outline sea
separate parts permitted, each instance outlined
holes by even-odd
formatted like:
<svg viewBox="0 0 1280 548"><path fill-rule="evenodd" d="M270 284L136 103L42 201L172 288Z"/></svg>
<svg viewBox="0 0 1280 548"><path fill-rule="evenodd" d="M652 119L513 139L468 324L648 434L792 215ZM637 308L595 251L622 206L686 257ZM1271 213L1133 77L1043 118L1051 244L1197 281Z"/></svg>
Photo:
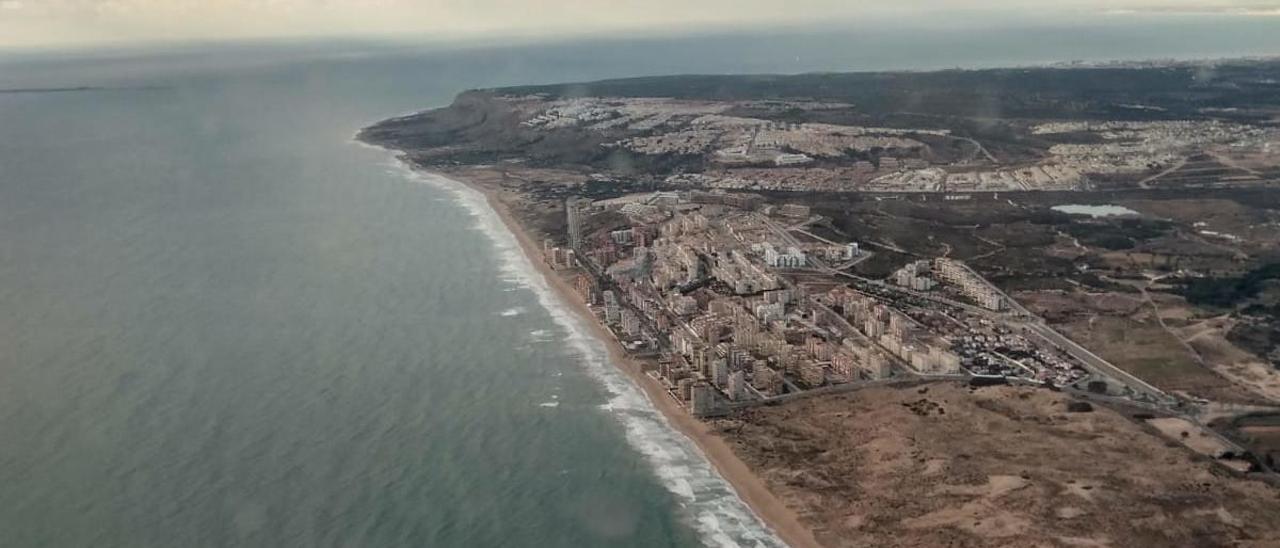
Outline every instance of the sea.
<svg viewBox="0 0 1280 548"><path fill-rule="evenodd" d="M479 194L446 179L409 170L391 153L352 141L359 128L383 118L445 104L465 88L673 73L785 72L1019 64L1061 60L1276 53L1278 34L1245 20L1240 31L1152 46L1154 32L1111 41L1069 39L1070 33L932 36L833 30L521 44L345 41L213 44L85 51L0 52L0 545L21 547L380 546L778 546L782 543L734 494L688 439L673 430L638 390L609 363L602 343L555 297Z"/></svg>

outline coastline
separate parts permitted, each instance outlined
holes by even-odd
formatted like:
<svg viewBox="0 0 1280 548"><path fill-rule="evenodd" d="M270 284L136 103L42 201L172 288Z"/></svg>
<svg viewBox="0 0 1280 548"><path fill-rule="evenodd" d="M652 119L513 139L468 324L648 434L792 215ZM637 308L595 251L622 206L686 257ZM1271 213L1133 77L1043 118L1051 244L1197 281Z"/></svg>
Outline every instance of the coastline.
<svg viewBox="0 0 1280 548"><path fill-rule="evenodd" d="M514 236L524 254L535 267L561 302L566 305L588 326L592 334L604 344L612 364L623 373L633 385L640 388L649 402L677 432L694 442L699 451L753 513L785 543L793 548L816 548L820 546L810 529L801 522L798 514L789 508L770 491L765 483L739 458L722 438L712 432L708 426L691 415L668 396L665 391L643 372L640 363L628 356L616 338L604 327L565 279L544 262L540 249L495 190L469 180L465 176L454 173L426 171L431 174L462 184L482 194L487 204L498 216L507 230Z"/></svg>

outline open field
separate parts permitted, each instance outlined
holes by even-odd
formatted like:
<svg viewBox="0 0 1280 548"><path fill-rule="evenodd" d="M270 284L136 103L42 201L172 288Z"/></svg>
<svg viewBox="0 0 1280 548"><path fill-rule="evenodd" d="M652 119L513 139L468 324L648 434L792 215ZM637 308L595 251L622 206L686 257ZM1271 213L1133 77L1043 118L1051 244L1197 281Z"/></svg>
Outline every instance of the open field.
<svg viewBox="0 0 1280 548"><path fill-rule="evenodd" d="M1270 466L1274 467L1280 464L1280 414L1246 416L1233 421L1232 425L1226 427L1245 442L1248 447Z"/></svg>
<svg viewBox="0 0 1280 548"><path fill-rule="evenodd" d="M1018 293L1018 299L1031 309L1040 314L1070 337L1119 367L1164 390L1211 400L1242 403L1264 403L1276 394L1260 388L1279 376L1272 373L1253 383L1247 383L1216 371L1235 365L1243 359L1237 352L1248 356L1214 334L1212 327L1206 327L1206 322L1187 320L1188 308L1167 306L1160 309L1160 320L1141 296L1131 294L1046 291ZM1219 350L1213 353L1196 351L1211 341L1217 341ZM1164 295L1157 297L1161 301L1183 302L1176 297ZM1175 323L1186 327L1172 328Z"/></svg>
<svg viewBox="0 0 1280 548"><path fill-rule="evenodd" d="M1128 319L1106 317L1089 321L1066 324L1063 328L1068 335L1120 367L1167 390L1205 389L1218 383L1212 373L1201 368L1181 346L1175 338L1157 326Z"/></svg>
<svg viewBox="0 0 1280 548"><path fill-rule="evenodd" d="M1271 510L1279 492L1265 483L1238 478L1183 447L1107 409L1074 414L1066 410L1068 397L1049 391L1010 387L974 389L952 384L937 384L917 389L869 389L845 395L816 398L779 407L757 408L714 423L740 456L764 477L772 489L814 527L818 540L829 546L905 547L944 546L1100 546L1133 547L1198 546L1270 546L1280 535L1280 515Z"/></svg>
<svg viewBox="0 0 1280 548"><path fill-rule="evenodd" d="M1275 368L1259 357L1243 350L1228 340L1226 334L1231 328L1231 322L1227 320L1203 322L1210 325L1200 330L1191 330L1185 340L1207 365L1223 376L1274 402L1280 402L1280 373Z"/></svg>
<svg viewBox="0 0 1280 548"><path fill-rule="evenodd" d="M1146 422L1167 437L1180 441L1189 448L1197 453L1211 457L1216 457L1230 450L1230 446L1226 443L1201 427L1181 418L1171 417L1150 419Z"/></svg>

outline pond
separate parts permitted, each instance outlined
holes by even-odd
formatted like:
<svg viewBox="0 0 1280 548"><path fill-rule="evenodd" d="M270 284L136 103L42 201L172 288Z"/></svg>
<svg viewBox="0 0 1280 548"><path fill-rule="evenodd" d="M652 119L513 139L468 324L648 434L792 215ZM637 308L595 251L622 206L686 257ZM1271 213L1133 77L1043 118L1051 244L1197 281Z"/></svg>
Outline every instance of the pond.
<svg viewBox="0 0 1280 548"><path fill-rule="evenodd" d="M1133 210L1122 206L1107 204L1109 205L1092 205L1071 204L1065 205L1052 206L1052 210L1074 215L1086 215L1097 218L1102 217L1135 215L1139 215L1139 212Z"/></svg>

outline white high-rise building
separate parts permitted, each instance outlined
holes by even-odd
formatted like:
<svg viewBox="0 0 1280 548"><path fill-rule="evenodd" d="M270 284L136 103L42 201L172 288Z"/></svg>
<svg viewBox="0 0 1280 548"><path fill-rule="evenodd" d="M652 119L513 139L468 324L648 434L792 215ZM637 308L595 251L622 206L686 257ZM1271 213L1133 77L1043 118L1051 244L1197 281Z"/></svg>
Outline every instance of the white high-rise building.
<svg viewBox="0 0 1280 548"><path fill-rule="evenodd" d="M729 376L726 391L731 401L739 401L746 397L746 383L745 372L740 370L733 373Z"/></svg>
<svg viewBox="0 0 1280 548"><path fill-rule="evenodd" d="M710 373L711 371L711 381L714 386L723 388L727 385L729 377L729 369L727 360L723 359L717 359L711 362Z"/></svg>
<svg viewBox="0 0 1280 548"><path fill-rule="evenodd" d="M576 250L580 249L582 234L582 200L573 196L565 201L566 219L570 248Z"/></svg>

